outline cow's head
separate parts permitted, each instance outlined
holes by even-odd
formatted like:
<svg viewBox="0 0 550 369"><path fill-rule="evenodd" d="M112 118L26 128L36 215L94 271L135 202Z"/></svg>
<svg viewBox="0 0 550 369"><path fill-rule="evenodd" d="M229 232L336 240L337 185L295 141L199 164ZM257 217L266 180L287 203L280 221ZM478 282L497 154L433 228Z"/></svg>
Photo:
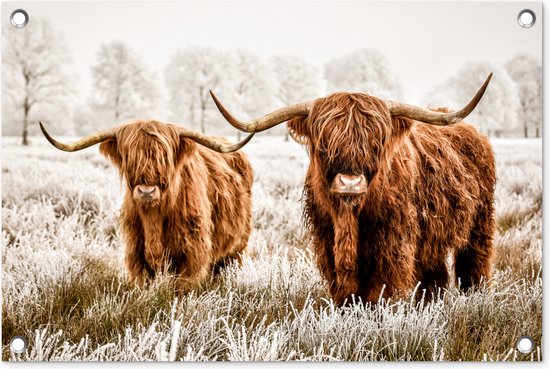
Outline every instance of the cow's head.
<svg viewBox="0 0 550 369"><path fill-rule="evenodd" d="M291 136L298 142L307 146L310 154L310 168L317 181L321 181L334 197L346 200L346 202L355 203L358 196L367 192L370 182L381 168L389 162L392 148L409 128L414 120L441 126L458 122L472 112L482 97L493 74L491 74L470 102L461 110L454 112L435 111L406 104L384 100L361 93L336 93L326 97L282 108L260 118L247 122L240 121L231 115L211 91L211 94L218 108L227 121L236 128L251 133L263 131L288 120L288 129Z"/></svg>
<svg viewBox="0 0 550 369"><path fill-rule="evenodd" d="M143 208L159 207L166 199L175 200L176 196L171 196L178 192L180 187L178 172L181 167L194 151L197 143L216 151L224 153L236 151L243 146L251 139L251 135L241 142L234 145L227 144L224 140L213 138L183 127L154 121L138 121L122 125L93 134L69 144L61 143L50 136L41 122L41 130L50 143L57 148L64 151L77 151L100 143L100 152L115 164L119 170L121 176L126 182L133 199L137 205Z"/></svg>

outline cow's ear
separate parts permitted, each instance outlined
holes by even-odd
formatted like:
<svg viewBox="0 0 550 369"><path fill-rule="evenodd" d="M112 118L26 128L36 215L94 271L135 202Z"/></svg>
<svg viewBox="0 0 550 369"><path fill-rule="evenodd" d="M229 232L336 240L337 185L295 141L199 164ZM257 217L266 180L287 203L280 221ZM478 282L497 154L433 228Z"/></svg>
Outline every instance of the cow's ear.
<svg viewBox="0 0 550 369"><path fill-rule="evenodd" d="M409 118L404 117L400 116L392 116L392 124L393 132L395 135L397 137L402 135L409 131L413 123L413 121Z"/></svg>
<svg viewBox="0 0 550 369"><path fill-rule="evenodd" d="M122 159L118 151L118 146L117 142L115 138L110 138L100 144L99 149L101 154L107 158L118 167L120 168Z"/></svg>
<svg viewBox="0 0 550 369"><path fill-rule="evenodd" d="M197 144L191 139L187 138L181 138L179 142L178 153L178 160L180 160L186 158L190 156L195 152Z"/></svg>
<svg viewBox="0 0 550 369"><path fill-rule="evenodd" d="M307 123L307 117L297 117L292 119L287 122L287 129L292 138L296 140L297 142L302 143L308 140L310 136L309 127Z"/></svg>

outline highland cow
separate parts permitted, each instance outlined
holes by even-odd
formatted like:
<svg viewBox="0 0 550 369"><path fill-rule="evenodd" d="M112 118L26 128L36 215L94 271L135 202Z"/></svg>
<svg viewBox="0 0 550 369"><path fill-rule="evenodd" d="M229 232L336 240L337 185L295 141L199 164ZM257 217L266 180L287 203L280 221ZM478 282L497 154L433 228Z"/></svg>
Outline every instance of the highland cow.
<svg viewBox="0 0 550 369"><path fill-rule="evenodd" d="M240 259L240 253L246 248L251 228L251 187L253 179L252 169L244 153L236 151L250 140L252 134L239 144L229 145L225 140L206 136L195 131L178 126L154 121L137 121L90 135L70 144L63 144L52 138L40 122L42 131L51 144L64 151L76 151L100 143L100 152L116 165L127 189L121 211L120 222L126 246L125 259L131 282L141 286L146 275L153 277L165 269L177 274L177 287L184 291L194 288L208 277L213 268L222 266L231 259Z"/></svg>
<svg viewBox="0 0 550 369"><path fill-rule="evenodd" d="M454 257L454 271L462 289L466 290L491 276L493 250L494 214L495 159L488 139L462 120L474 109L488 86L490 75L470 103L455 113L442 108L437 111L384 100L362 93L335 93L326 97L282 108L261 118L246 122L239 121L230 114L212 93L213 98L222 114L233 126L247 132L260 132L287 120L291 136L308 147L310 160L304 187L305 217L311 235L318 266L323 277L328 281L331 294L337 303L351 302L352 294L366 302L375 302L381 297L401 296L420 282L421 289L428 289L429 298L437 287L447 287L450 279L446 261L450 252Z"/></svg>

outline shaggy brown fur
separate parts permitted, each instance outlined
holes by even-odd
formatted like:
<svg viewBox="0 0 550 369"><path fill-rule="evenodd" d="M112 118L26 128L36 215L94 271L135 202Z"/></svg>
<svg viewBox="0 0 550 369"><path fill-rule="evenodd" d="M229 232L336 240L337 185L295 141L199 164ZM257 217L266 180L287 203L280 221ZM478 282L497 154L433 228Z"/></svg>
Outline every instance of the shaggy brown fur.
<svg viewBox="0 0 550 369"><path fill-rule="evenodd" d="M118 167L121 177L128 186L121 213L121 224L126 244L126 262L131 281L141 286L144 275L153 276L166 267L178 275L178 287L184 290L192 289L208 277L213 267L234 258L239 259L239 253L246 248L251 228L251 187L253 179L252 169L244 153L220 154L197 144L191 139L181 139L174 126L155 121L137 121L119 128L115 138L104 142L100 146L100 152L107 157ZM149 202L140 201L136 193L139 185L154 189L155 198Z"/></svg>
<svg viewBox="0 0 550 369"><path fill-rule="evenodd" d="M309 142L310 162L304 189L306 221L312 234L318 267L330 286L330 290L337 303L349 302L352 294L364 301L376 302L381 295L386 298L415 287L418 282L431 293L436 287L446 287L450 281L445 258L453 252L455 273L462 289L467 289L490 277L493 252L495 167L494 156L489 141L468 124L460 123L443 127L430 125L400 117L392 117L383 101L365 94L337 93L317 100L309 116L290 120L287 126ZM332 182L338 173L364 175L368 182L366 193L355 195L330 192Z"/></svg>

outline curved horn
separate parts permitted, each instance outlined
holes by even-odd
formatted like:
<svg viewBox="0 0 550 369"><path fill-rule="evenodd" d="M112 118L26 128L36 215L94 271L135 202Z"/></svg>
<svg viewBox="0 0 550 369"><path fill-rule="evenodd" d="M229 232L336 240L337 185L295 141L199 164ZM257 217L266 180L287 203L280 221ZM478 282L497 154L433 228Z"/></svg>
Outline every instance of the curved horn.
<svg viewBox="0 0 550 369"><path fill-rule="evenodd" d="M243 140L235 144L229 144L218 139L208 136L196 131L179 126L176 126L181 138L184 137L189 138L202 145L208 148L221 153L230 153L238 150L247 144L256 133L251 133Z"/></svg>
<svg viewBox="0 0 550 369"><path fill-rule="evenodd" d="M52 145L60 150L70 152L78 151L102 142L110 138L114 138L116 133L116 128L111 128L106 130L100 131L82 138L81 139L71 143L62 143L54 139L46 130L41 121L39 124L43 134Z"/></svg>
<svg viewBox="0 0 550 369"><path fill-rule="evenodd" d="M232 126L242 131L251 133L252 132L260 132L268 129L276 125L298 116L307 116L312 108L314 100L295 104L276 110L260 118L246 122L239 120L231 115L227 109L223 106L211 89L210 93L219 111Z"/></svg>
<svg viewBox="0 0 550 369"><path fill-rule="evenodd" d="M391 114L395 116L404 116L419 121L435 125L443 126L453 124L459 122L471 113L475 108L481 99L492 77L493 73L490 73L486 80L476 94L468 104L460 110L452 113L444 113L432 111L428 109L418 107L408 104L390 101L385 101Z"/></svg>

